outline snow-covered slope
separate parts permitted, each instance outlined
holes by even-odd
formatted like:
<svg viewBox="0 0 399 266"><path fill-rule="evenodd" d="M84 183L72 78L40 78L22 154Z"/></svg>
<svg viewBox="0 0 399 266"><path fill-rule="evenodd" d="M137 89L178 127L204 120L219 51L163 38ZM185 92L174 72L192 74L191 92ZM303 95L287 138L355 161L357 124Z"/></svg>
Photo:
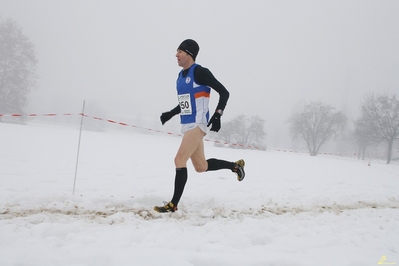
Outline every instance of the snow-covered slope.
<svg viewBox="0 0 399 266"><path fill-rule="evenodd" d="M189 179L177 212L172 214L159 214L152 211L154 205L161 205L163 200L169 201L173 193L174 171L173 158L180 142L180 138L161 133L145 134L134 129L122 131L117 128L104 132L82 131L78 170L74 195L73 190L79 131L73 127L33 123L24 126L0 123L0 251L1 265L66 265L70 266L97 265L219 265L376 265L386 256L384 262L399 262L399 173L397 164L387 165L383 162L372 161L370 166L365 162L350 158L327 156L311 157L305 154L220 148L214 147L212 142L206 142L206 156L234 161L243 157L246 162L246 179L238 183L234 174L227 170L197 174L189 163Z"/></svg>

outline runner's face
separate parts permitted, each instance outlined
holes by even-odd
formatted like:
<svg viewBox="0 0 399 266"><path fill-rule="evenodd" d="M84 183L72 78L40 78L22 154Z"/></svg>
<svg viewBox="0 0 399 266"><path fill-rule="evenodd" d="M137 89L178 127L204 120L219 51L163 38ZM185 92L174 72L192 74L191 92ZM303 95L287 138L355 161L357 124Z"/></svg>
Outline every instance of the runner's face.
<svg viewBox="0 0 399 266"><path fill-rule="evenodd" d="M183 51L178 49L176 54L178 65L184 69L186 69L190 67L193 63L193 60L191 56L187 53Z"/></svg>

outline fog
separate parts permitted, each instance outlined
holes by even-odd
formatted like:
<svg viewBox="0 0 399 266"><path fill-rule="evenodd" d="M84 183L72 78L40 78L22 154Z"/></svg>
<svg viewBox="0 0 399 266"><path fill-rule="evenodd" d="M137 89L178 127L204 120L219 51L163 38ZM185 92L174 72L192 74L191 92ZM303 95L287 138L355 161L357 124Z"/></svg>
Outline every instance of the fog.
<svg viewBox="0 0 399 266"><path fill-rule="evenodd" d="M241 114L249 116L257 115L266 120L267 145L283 148L289 146L287 118L309 101L319 100L332 105L354 119L359 115L360 106L365 94L370 92L399 93L399 2L395 0L357 1L252 1L211 0L193 1L176 0L170 1L131 1L17 0L0 0L0 17L14 19L35 46L38 60L38 87L32 91L27 112L81 112L83 100L90 115L105 115L109 118L123 117L134 117L158 126L159 115L177 105L175 83L179 70L175 56L178 45L186 38L196 39L200 46L197 63L209 68L215 76L230 92L230 98L221 123ZM210 109L216 108L217 92L212 92ZM179 124L176 118L172 125Z"/></svg>

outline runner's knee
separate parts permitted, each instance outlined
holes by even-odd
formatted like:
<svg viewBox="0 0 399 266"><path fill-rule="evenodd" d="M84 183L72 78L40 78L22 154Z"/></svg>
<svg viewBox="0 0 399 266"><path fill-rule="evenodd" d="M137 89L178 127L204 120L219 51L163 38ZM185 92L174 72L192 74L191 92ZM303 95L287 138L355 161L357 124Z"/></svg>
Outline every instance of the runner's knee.
<svg viewBox="0 0 399 266"><path fill-rule="evenodd" d="M178 155L176 155L176 158L175 156L174 161L176 168L186 167L187 160Z"/></svg>
<svg viewBox="0 0 399 266"><path fill-rule="evenodd" d="M208 166L207 162L206 161L203 163L197 164L199 163L193 164L194 166L195 171L199 173L204 172L207 170Z"/></svg>

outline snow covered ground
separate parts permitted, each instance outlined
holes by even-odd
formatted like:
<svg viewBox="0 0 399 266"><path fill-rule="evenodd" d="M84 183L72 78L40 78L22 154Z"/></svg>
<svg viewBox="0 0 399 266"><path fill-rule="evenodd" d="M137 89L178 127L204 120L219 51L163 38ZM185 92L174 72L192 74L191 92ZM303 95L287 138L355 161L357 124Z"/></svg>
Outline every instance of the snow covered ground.
<svg viewBox="0 0 399 266"><path fill-rule="evenodd" d="M177 213L159 214L152 211L154 205L170 200L173 191L174 173L173 159L181 138L161 133L146 134L133 129L122 131L117 128L103 132L82 131L79 165L74 196L73 188L79 132L77 128L31 122L25 126L0 123L0 257L2 266L46 266L171 265L175 266L204 265L232 266L237 265L373 265L394 263L399 264L399 170L396 162L390 165L377 161L367 162L349 158L326 156L311 157L306 154L288 153L272 151L240 150L213 147L213 142L205 142L207 156L234 161L243 157L246 162L246 179L238 183L234 174L226 170L198 174L189 163L189 179Z"/></svg>

